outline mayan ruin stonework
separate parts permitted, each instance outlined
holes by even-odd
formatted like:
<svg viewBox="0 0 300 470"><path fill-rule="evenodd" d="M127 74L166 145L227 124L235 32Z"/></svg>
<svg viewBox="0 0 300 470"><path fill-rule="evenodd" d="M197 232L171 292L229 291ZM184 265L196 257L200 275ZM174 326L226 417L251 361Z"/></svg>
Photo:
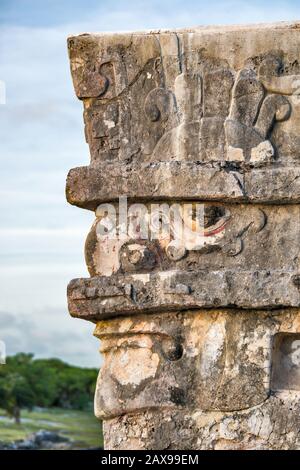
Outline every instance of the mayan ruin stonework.
<svg viewBox="0 0 300 470"><path fill-rule="evenodd" d="M93 322L104 360L99 376L95 397L95 415L104 422L105 449L300 449L300 258L300 23L281 23L270 25L203 27L186 30L115 34L83 34L67 39L75 94L83 102L86 140L90 149L91 165L72 169L67 178L67 199L72 204L95 212L95 221L87 236L85 254L90 277L72 280L68 287L69 310L72 316ZM187 230L178 233L178 219Z"/></svg>

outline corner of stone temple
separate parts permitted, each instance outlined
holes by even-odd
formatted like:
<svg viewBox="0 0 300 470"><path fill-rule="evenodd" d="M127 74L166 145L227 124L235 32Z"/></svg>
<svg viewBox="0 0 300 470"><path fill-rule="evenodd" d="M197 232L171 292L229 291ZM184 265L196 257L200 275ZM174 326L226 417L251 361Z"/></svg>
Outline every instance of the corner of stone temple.
<svg viewBox="0 0 300 470"><path fill-rule="evenodd" d="M67 288L70 315L95 323L95 336L101 340L101 352L104 358L95 393L95 415L104 422L105 449L138 449L300 449L300 268L299 264L300 210L300 23L277 24L196 28L183 30L105 34L83 34L67 39L75 95L83 102L86 140L90 150L90 165L70 170L67 180L67 199L72 204L95 212L95 220L87 236L84 254L90 277L72 280Z"/></svg>

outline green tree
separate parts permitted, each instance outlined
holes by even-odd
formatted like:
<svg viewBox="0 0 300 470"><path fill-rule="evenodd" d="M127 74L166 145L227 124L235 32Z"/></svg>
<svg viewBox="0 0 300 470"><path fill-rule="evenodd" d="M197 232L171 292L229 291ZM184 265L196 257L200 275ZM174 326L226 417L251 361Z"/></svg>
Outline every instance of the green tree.
<svg viewBox="0 0 300 470"><path fill-rule="evenodd" d="M69 365L58 359L34 359L33 354L28 354L20 353L7 358L6 365L0 368L0 407L5 409L8 414L14 417L15 421L19 423L22 408L30 409L35 406L46 407L50 407L54 406L66 408L83 409L90 407L92 403L97 375L97 370L93 369L87 369Z"/></svg>
<svg viewBox="0 0 300 470"><path fill-rule="evenodd" d="M16 423L19 424L21 415L21 408L27 408L31 409L34 404L34 400L35 398L27 379L18 373L11 372L0 378L0 406L5 409L8 414L14 418Z"/></svg>

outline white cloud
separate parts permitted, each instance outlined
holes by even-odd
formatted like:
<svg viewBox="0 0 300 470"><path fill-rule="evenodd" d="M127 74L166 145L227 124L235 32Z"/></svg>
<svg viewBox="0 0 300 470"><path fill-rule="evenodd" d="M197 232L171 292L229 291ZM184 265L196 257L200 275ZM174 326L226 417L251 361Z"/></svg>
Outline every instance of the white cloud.
<svg viewBox="0 0 300 470"><path fill-rule="evenodd" d="M5 311L0 311L0 340L5 342L7 355L12 355L18 352L36 353L37 357L61 357L69 363L89 367L100 367L101 363L101 358L97 350L99 346L99 341L92 334L94 327L93 325L75 320L64 316L65 312L62 310L54 310L49 308L34 312L30 311L23 314ZM44 320L51 318L51 322Z"/></svg>

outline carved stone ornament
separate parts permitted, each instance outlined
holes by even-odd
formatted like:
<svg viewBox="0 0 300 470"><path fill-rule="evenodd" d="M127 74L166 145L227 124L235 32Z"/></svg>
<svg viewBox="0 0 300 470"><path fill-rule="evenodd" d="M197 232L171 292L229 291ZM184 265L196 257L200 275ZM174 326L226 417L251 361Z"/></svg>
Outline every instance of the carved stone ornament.
<svg viewBox="0 0 300 470"><path fill-rule="evenodd" d="M70 203L95 212L95 220L87 236L85 258L90 277L72 280L67 288L70 315L95 323L95 336L100 339L104 363L100 372L95 395L95 413L104 423L105 448L113 449L300 449L300 252L300 25L294 22L270 25L205 27L188 30L117 34L85 34L68 38L68 47L75 93L83 101L85 133L91 156L90 166L71 169L68 176L66 194Z"/></svg>

